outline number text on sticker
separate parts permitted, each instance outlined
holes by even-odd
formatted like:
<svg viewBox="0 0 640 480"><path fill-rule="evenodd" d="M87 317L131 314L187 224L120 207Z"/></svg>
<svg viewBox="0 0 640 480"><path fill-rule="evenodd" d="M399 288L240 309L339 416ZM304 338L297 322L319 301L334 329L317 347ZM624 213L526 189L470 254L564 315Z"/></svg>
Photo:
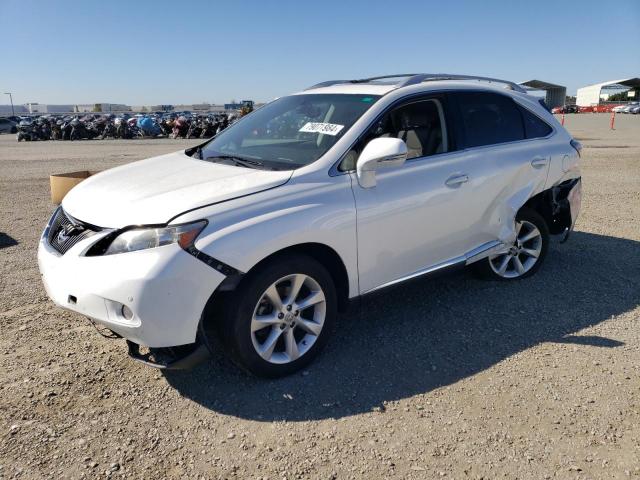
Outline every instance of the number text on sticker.
<svg viewBox="0 0 640 480"><path fill-rule="evenodd" d="M333 124L320 122L308 122L299 130L300 132L313 133L319 133L334 136L338 134L344 127L344 125Z"/></svg>

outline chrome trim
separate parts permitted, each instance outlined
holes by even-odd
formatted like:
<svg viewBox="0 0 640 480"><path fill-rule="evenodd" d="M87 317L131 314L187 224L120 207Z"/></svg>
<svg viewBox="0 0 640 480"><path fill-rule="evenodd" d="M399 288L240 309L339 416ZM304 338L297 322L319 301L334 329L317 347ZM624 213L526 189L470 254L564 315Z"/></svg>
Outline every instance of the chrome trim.
<svg viewBox="0 0 640 480"><path fill-rule="evenodd" d="M495 241L488 242L472 250L465 255L466 259L465 264L468 265L475 262L496 254L503 253L508 247L502 242L497 240Z"/></svg>
<svg viewBox="0 0 640 480"><path fill-rule="evenodd" d="M364 292L363 295L367 294L431 273L450 267L458 265L468 265L491 255L501 252L505 245L496 239L495 241L488 242L475 248L463 255L429 267L419 270L410 274L385 283Z"/></svg>
<svg viewBox="0 0 640 480"><path fill-rule="evenodd" d="M338 169L345 157L362 138L365 133L378 121L386 114L400 104L415 98L414 104L423 101L438 100L434 98L419 98L427 96L434 96L451 93L466 92L471 90L460 89L440 88L442 89L427 90L407 95L395 100L389 105L364 128L355 141L342 154L339 158L330 168L328 173L330 177L342 175L355 171L355 169L342 171ZM516 97L497 92L491 92L508 98L515 102L517 106L525 109L544 123L551 128L551 132L545 137L525 138L520 140L470 147L461 148L423 157L417 157L407 160L407 162L427 158L431 159L439 155L444 155L479 150L525 142L532 142L550 139L558 134L558 129L527 106L517 101ZM445 127L447 118L445 118Z"/></svg>
<svg viewBox="0 0 640 480"><path fill-rule="evenodd" d="M454 266L458 264L463 264L465 261L465 257L461 256L450 260L415 272L403 277L390 281L364 292L366 294L382 289L428 274L445 268Z"/></svg>

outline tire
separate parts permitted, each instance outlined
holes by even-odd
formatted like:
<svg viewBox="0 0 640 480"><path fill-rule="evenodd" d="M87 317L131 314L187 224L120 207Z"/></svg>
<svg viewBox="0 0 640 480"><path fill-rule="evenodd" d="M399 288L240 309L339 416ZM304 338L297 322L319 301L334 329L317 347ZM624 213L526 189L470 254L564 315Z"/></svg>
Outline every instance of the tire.
<svg viewBox="0 0 640 480"><path fill-rule="evenodd" d="M332 277L322 265L310 257L298 253L285 256L278 256L245 277L237 289L225 298L221 320L218 325L221 342L233 361L245 370L256 376L274 378L292 374L310 363L326 344L335 324L337 313L337 297ZM293 299L289 299L294 283L300 286L298 292ZM283 304L280 309L275 305L278 301Z"/></svg>
<svg viewBox="0 0 640 480"><path fill-rule="evenodd" d="M501 281L510 281L523 279L536 273L543 263L547 253L549 242L549 231L546 223L542 216L535 211L527 208L522 208L517 214L516 219L518 238L507 254L494 255L479 261L473 266L475 273L482 278Z"/></svg>

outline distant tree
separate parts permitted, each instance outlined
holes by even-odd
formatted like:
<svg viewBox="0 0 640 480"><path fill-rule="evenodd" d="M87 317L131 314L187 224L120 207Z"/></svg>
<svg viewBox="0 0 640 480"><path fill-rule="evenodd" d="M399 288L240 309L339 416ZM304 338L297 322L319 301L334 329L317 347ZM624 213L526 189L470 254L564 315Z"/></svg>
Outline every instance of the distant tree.
<svg viewBox="0 0 640 480"><path fill-rule="evenodd" d="M102 112L102 105L100 104L94 104L94 106L92 110L92 112L96 112L98 113Z"/></svg>
<svg viewBox="0 0 640 480"><path fill-rule="evenodd" d="M146 106L144 106L141 108L141 112L148 112L148 110Z"/></svg>
<svg viewBox="0 0 640 480"><path fill-rule="evenodd" d="M635 88L628 91L624 91L613 94L609 96L608 101L616 102L621 101L638 100L640 96L640 89L635 89ZM635 95L630 97L628 92L635 92Z"/></svg>

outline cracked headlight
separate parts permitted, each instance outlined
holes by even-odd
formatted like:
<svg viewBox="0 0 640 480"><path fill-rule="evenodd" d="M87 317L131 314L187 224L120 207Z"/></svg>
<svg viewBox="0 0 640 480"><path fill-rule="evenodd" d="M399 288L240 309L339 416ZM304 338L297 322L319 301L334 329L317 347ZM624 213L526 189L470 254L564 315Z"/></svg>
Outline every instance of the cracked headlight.
<svg viewBox="0 0 640 480"><path fill-rule="evenodd" d="M123 253L158 247L175 243L177 243L181 248L186 249L192 245L197 237L207 224L206 220L201 220L193 223L155 228L156 227L143 227L126 230L116 236L111 242L104 252L104 255Z"/></svg>

